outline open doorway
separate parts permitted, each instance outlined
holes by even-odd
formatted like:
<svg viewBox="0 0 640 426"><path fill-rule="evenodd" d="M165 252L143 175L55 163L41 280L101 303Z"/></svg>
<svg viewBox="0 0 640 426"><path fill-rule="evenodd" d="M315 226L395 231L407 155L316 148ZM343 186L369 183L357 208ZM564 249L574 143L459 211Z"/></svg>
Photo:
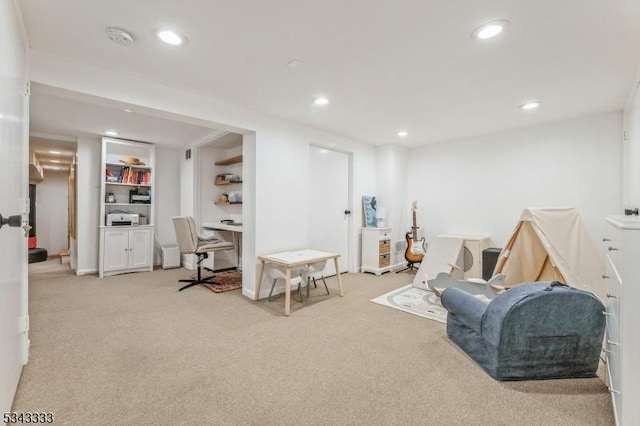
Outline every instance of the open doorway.
<svg viewBox="0 0 640 426"><path fill-rule="evenodd" d="M71 273L69 262L69 254L70 242L75 232L75 171L76 143L73 139L58 138L48 135L32 134L29 139L30 197L29 269L30 278L37 279L37 275L62 274Z"/></svg>

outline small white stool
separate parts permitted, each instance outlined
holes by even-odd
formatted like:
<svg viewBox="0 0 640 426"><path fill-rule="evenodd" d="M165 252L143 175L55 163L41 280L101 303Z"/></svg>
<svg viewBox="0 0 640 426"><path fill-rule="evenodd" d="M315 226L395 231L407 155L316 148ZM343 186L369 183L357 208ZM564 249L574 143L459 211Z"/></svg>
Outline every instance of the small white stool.
<svg viewBox="0 0 640 426"><path fill-rule="evenodd" d="M270 265L268 272L269 277L273 279L273 282L269 294L267 301L270 302L273 291L278 280L282 280L286 282L286 275L284 270L274 265ZM296 269L292 269L291 272L291 278L290 276L291 286L297 283L298 287L297 290L300 295L300 300L302 303L302 295L301 291L302 283L302 279L300 275L300 270Z"/></svg>

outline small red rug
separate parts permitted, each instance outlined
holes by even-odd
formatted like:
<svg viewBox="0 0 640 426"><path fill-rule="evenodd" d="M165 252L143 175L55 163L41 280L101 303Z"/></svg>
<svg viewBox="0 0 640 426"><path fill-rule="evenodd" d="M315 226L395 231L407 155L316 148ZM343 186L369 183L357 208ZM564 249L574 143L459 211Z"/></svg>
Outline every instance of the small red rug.
<svg viewBox="0 0 640 426"><path fill-rule="evenodd" d="M220 272L215 274L215 278L211 280L212 284L201 284L206 288L216 293L219 293L238 289L242 288L242 271L233 270L233 271Z"/></svg>

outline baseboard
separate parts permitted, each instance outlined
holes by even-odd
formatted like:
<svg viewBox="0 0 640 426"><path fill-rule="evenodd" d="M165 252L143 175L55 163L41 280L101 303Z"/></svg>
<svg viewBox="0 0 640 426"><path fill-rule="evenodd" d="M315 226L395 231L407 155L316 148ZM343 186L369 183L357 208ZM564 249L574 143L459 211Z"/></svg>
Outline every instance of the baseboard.
<svg viewBox="0 0 640 426"><path fill-rule="evenodd" d="M76 273L77 276L86 275L96 274L98 273L98 269L86 269L82 270L77 270Z"/></svg>
<svg viewBox="0 0 640 426"><path fill-rule="evenodd" d="M250 300L254 300L255 296L255 290L247 289L246 290L243 286L242 292L243 296L244 296L250 299Z"/></svg>

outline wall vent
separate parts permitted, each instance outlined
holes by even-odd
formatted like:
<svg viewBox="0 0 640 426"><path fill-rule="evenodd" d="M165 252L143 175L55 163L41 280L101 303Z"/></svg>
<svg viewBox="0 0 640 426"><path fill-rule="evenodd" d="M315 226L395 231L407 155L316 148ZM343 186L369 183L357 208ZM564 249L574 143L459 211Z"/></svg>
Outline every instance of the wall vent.
<svg viewBox="0 0 640 426"><path fill-rule="evenodd" d="M395 252L397 253L406 251L407 245L407 244L405 240L397 240L399 241L395 241Z"/></svg>

